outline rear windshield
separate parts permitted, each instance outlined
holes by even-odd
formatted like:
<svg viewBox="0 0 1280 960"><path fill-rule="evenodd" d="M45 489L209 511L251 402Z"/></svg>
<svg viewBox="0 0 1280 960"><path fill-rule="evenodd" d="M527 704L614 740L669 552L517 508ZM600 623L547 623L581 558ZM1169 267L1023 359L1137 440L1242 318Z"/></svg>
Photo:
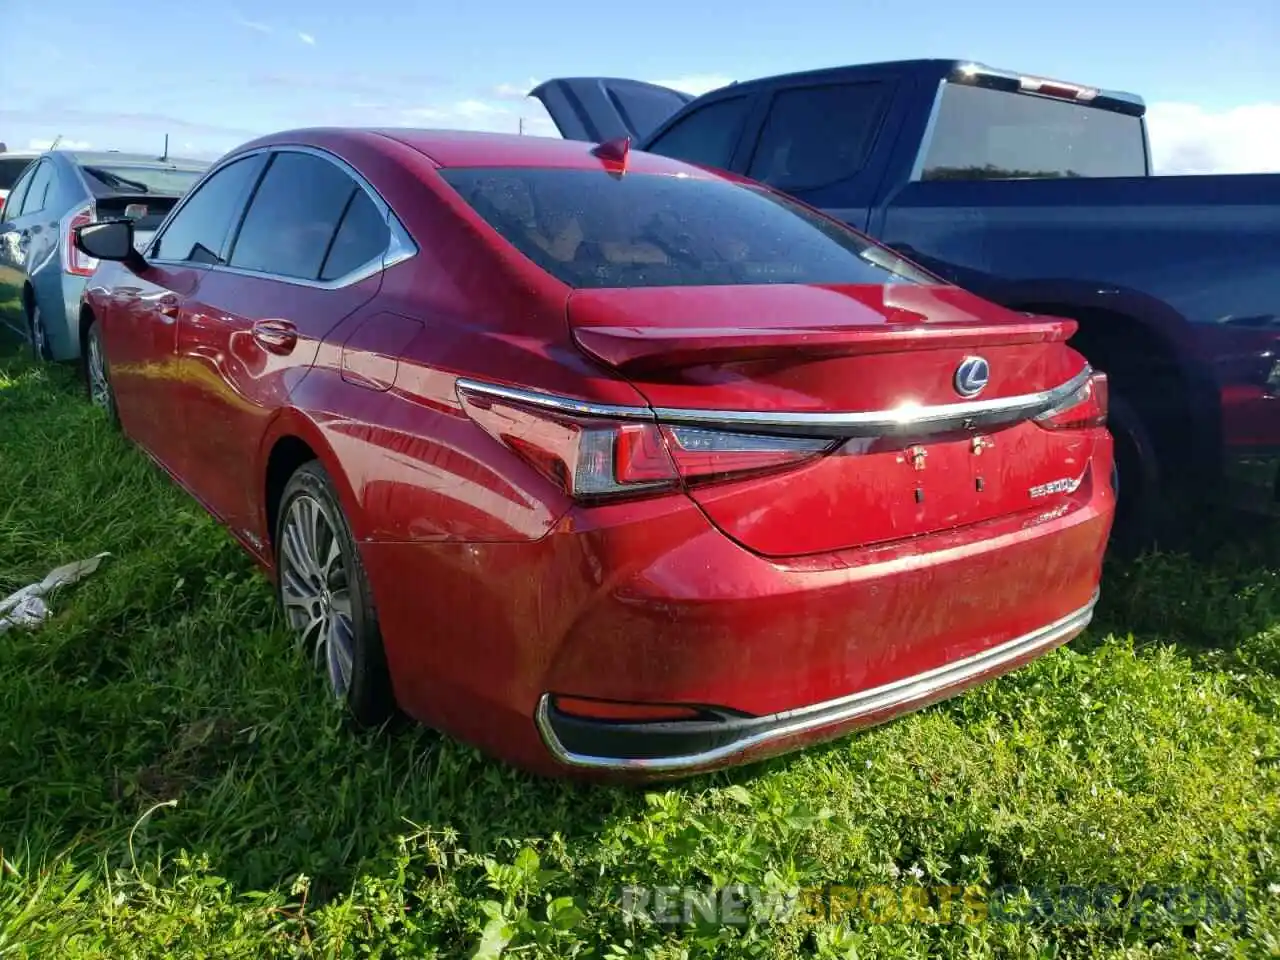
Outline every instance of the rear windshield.
<svg viewBox="0 0 1280 960"><path fill-rule="evenodd" d="M0 157L0 190L10 191L22 173L32 161L32 157L18 158L20 157L8 158Z"/></svg>
<svg viewBox="0 0 1280 960"><path fill-rule="evenodd" d="M724 181L682 176L629 174L618 177L594 170L455 168L440 173L483 218L521 252L558 279L575 288L638 287L790 283L835 284L936 283L940 282L845 227L767 191Z"/></svg>
<svg viewBox="0 0 1280 960"><path fill-rule="evenodd" d="M1146 176L1146 152L1141 118L1072 102L957 83L946 83L921 178L928 180L1133 177Z"/></svg>
<svg viewBox="0 0 1280 960"><path fill-rule="evenodd" d="M144 194L157 194L173 196L183 196L203 173L203 169L196 170L123 164L119 165L90 163L80 166L95 193Z"/></svg>

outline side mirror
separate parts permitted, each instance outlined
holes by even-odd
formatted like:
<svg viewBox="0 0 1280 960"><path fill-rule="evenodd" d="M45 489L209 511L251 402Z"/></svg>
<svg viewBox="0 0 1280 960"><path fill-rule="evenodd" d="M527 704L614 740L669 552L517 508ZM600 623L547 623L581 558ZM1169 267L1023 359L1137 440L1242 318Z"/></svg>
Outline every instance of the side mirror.
<svg viewBox="0 0 1280 960"><path fill-rule="evenodd" d="M97 222L75 228L74 243L77 249L93 259L121 262L134 267L145 266L145 261L134 246L134 226L132 221L122 219Z"/></svg>

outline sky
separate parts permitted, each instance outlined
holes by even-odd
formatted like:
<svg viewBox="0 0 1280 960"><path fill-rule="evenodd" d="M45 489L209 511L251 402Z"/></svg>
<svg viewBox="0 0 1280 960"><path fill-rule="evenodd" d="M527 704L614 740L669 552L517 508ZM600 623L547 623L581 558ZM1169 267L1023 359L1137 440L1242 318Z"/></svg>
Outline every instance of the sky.
<svg viewBox="0 0 1280 960"><path fill-rule="evenodd" d="M0 139L12 150L41 148L60 135L64 147L159 151L169 133L171 154L211 158L264 132L318 125L403 126L497 130L556 135L544 109L524 95L537 81L561 75L612 75L647 80L697 93L737 80L826 66L918 57L968 58L1007 69L1138 93L1145 98L1155 167L1165 173L1280 171L1280 2L1269 0L1077 0L1066 4L1002 0L815 0L795 6L762 0L648 0L644 3L509 0L355 3L345 0L275 0L271 3L186 4L139 0L123 5L91 0L60 0L55 4L16 3L8 7L0 35Z"/></svg>

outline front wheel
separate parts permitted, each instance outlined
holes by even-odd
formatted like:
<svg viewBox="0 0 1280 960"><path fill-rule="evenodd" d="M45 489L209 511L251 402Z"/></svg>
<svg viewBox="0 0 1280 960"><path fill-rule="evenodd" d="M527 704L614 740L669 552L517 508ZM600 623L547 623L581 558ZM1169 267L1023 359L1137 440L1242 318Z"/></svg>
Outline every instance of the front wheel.
<svg viewBox="0 0 1280 960"><path fill-rule="evenodd" d="M394 716L395 708L376 611L359 552L329 476L317 461L302 465L287 483L280 506L275 541L278 601L300 645L325 675L333 695L343 701L359 725L377 726Z"/></svg>
<svg viewBox="0 0 1280 960"><path fill-rule="evenodd" d="M110 380L110 373L101 334L101 323L94 319L86 334L83 352L84 356L84 374L88 398L93 405L104 410L113 423L118 423L118 419L115 395Z"/></svg>

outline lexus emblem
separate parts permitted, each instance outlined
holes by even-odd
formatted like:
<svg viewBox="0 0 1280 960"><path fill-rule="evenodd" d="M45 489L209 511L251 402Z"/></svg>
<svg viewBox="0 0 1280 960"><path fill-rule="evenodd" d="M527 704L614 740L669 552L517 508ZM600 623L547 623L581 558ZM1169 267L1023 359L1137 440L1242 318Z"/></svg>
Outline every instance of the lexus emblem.
<svg viewBox="0 0 1280 960"><path fill-rule="evenodd" d="M985 359L979 356L971 356L963 359L959 365L954 376L954 386L957 392L963 397L969 398L977 395L987 386L989 379L989 364Z"/></svg>

